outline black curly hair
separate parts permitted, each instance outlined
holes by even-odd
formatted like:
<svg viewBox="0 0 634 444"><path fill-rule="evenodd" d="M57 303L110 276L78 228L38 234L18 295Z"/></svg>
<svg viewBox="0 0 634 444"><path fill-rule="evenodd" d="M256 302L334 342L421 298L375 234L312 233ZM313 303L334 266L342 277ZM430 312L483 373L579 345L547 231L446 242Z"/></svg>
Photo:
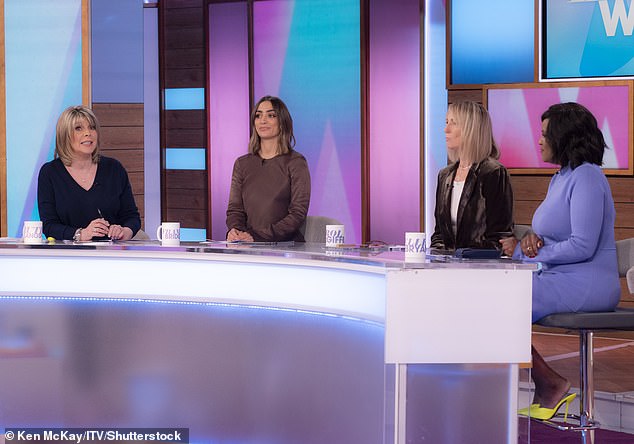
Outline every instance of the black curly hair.
<svg viewBox="0 0 634 444"><path fill-rule="evenodd" d="M542 121L549 119L544 136L553 151L553 163L557 163L563 167L568 165L573 169L585 162L601 166L603 162L603 157L606 144L602 133L593 114L586 107L574 102L569 102L551 105L541 116Z"/></svg>

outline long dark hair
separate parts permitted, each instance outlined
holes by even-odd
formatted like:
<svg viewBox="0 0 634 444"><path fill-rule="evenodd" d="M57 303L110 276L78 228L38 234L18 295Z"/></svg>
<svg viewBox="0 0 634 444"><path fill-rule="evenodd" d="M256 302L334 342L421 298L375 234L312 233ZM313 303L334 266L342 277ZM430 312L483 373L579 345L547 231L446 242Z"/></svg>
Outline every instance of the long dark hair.
<svg viewBox="0 0 634 444"><path fill-rule="evenodd" d="M260 151L260 138L255 128L255 121L257 110L262 102L269 101L276 113L279 125L279 133L277 147L277 154L285 154L292 150L295 145L295 140L293 132L293 121L287 107L283 101L277 97L271 96L265 96L260 98L253 108L250 117L251 135L249 143L249 153L254 154Z"/></svg>
<svg viewBox="0 0 634 444"><path fill-rule="evenodd" d="M541 116L542 121L549 119L544 136L553 153L553 162L563 167L568 165L573 169L585 162L601 166L603 162L603 157L606 144L602 133L593 114L586 107L574 102L551 105Z"/></svg>

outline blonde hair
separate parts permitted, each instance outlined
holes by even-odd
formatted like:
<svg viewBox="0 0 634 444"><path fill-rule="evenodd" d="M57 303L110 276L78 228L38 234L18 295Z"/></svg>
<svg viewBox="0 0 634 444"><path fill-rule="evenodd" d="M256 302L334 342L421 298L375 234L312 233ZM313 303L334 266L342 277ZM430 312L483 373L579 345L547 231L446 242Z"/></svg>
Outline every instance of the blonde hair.
<svg viewBox="0 0 634 444"><path fill-rule="evenodd" d="M85 120L90 127L94 128L97 134L97 141L96 146L92 154L92 162L97 163L99 159L99 153L100 129L98 121L92 110L82 105L68 107L63 111L58 120L56 128L56 135L55 158L59 157L65 166L71 166L73 158L72 139L75 126L81 120Z"/></svg>
<svg viewBox="0 0 634 444"><path fill-rule="evenodd" d="M259 99L252 110L250 118L251 134L249 145L249 153L255 154L261 150L260 139L255 128L255 124L256 114L260 105L266 101L270 102L277 116L279 127L279 131L276 154L286 154L292 150L295 144L295 140L293 132L293 121L287 107L283 101L277 97L271 96L265 96Z"/></svg>
<svg viewBox="0 0 634 444"><path fill-rule="evenodd" d="M478 163L487 158L491 158L498 159L500 155L499 149L493 137L492 126L490 117L487 111L481 104L471 101L463 101L461 102L451 103L448 108L453 114L457 124L461 131L462 143L460 150L463 158L471 163ZM450 149L449 156L451 161L458 161L457 153Z"/></svg>

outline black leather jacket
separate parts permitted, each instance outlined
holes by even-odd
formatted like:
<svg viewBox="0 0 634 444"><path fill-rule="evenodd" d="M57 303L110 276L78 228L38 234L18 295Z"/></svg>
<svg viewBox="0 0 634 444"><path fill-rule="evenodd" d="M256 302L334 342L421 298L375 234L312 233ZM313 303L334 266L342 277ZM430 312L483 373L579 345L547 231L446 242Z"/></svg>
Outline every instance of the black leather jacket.
<svg viewBox="0 0 634 444"><path fill-rule="evenodd" d="M513 196L509 174L503 165L493 158L487 158L469 170L460 199L457 216L457 231L455 236L452 228L450 211L453 182L458 166L457 162L450 165L440 171L438 177L436 195L435 220L435 229L431 239L431 247L440 249L473 248L502 249L498 239L512 235L513 223Z"/></svg>

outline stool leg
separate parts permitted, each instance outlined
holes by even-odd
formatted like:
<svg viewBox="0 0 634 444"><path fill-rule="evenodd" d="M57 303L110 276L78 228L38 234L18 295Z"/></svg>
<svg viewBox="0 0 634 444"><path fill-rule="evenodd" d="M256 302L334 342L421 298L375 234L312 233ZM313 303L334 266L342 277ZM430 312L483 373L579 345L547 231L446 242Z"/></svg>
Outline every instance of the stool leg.
<svg viewBox="0 0 634 444"><path fill-rule="evenodd" d="M593 331L582 330L580 333L580 391L581 399L580 426L587 426L593 423L594 394L593 361Z"/></svg>

